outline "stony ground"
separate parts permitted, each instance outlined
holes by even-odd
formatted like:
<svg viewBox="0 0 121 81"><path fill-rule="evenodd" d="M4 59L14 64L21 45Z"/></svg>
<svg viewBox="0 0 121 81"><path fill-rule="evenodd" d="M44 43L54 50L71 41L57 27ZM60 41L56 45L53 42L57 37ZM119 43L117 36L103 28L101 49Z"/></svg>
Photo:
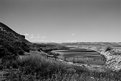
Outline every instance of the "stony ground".
<svg viewBox="0 0 121 81"><path fill-rule="evenodd" d="M117 71L121 69L121 55L114 55L113 52L108 51L106 52L102 51L101 54L105 56L107 60L106 63L106 67L113 70L113 71Z"/></svg>

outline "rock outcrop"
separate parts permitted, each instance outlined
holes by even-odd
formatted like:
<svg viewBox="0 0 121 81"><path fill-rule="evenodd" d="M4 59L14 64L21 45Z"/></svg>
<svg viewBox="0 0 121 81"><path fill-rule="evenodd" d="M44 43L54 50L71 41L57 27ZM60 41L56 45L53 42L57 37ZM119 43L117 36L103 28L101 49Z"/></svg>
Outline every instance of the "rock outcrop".
<svg viewBox="0 0 121 81"><path fill-rule="evenodd" d="M115 55L115 52L114 52L110 50L108 51L101 51L100 54L104 55L106 59L106 64L105 65L107 66L105 67L114 71L118 71L121 70L121 55Z"/></svg>

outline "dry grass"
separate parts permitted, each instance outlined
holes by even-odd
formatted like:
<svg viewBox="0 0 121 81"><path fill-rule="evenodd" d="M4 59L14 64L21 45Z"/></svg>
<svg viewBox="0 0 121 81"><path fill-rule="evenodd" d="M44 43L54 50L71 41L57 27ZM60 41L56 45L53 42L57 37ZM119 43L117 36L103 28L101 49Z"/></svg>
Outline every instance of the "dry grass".
<svg viewBox="0 0 121 81"><path fill-rule="evenodd" d="M12 69L16 69L14 68L10 69L9 68L10 74L8 78L8 81L121 81L120 74L112 72L103 72L105 73L95 72L89 71L83 68L84 67L75 66L64 63L57 60L51 59L52 58L47 58L39 54L32 54L17 60L17 61L12 64L17 66L16 67L17 70L15 72L15 70L13 71Z"/></svg>
<svg viewBox="0 0 121 81"><path fill-rule="evenodd" d="M104 65L105 63L105 61L104 60L100 58L90 57L71 57L64 59L69 62L77 63L84 64L89 64L100 65Z"/></svg>

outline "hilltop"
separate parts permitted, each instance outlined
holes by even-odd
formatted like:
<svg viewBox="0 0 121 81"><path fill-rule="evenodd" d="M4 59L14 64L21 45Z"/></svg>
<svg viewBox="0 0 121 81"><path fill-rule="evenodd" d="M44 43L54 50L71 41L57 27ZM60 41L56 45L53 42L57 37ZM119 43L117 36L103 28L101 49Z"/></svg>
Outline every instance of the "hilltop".
<svg viewBox="0 0 121 81"><path fill-rule="evenodd" d="M6 56L11 55L9 56L13 55L11 56L22 54L25 52L29 52L30 50L29 45L30 47L31 43L29 41L25 39L25 36L17 33L9 27L1 22L0 23L0 57L6 57L4 56L8 55Z"/></svg>

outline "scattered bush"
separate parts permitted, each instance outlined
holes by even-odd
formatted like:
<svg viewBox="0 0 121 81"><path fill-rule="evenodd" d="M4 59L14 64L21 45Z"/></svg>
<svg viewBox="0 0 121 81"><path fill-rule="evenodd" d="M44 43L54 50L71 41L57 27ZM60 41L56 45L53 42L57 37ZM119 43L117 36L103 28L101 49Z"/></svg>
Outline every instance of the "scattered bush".
<svg viewBox="0 0 121 81"><path fill-rule="evenodd" d="M105 51L111 51L112 49L112 48L108 46L109 47L106 47Z"/></svg>

